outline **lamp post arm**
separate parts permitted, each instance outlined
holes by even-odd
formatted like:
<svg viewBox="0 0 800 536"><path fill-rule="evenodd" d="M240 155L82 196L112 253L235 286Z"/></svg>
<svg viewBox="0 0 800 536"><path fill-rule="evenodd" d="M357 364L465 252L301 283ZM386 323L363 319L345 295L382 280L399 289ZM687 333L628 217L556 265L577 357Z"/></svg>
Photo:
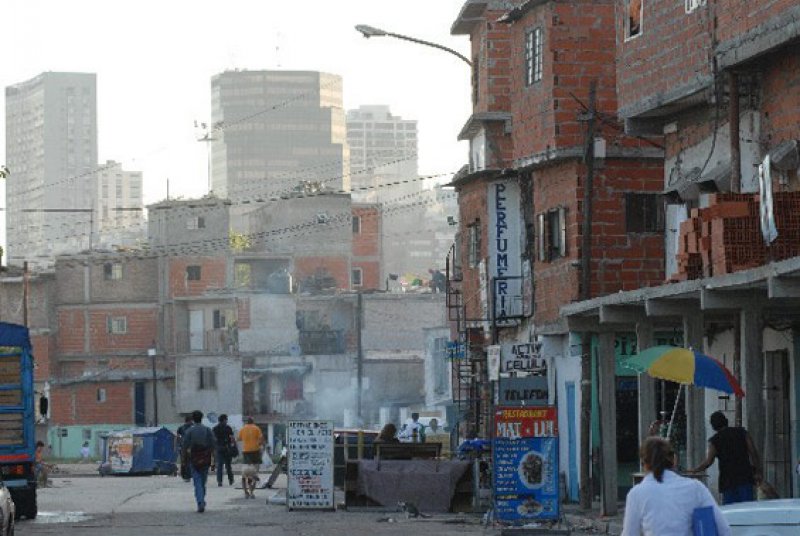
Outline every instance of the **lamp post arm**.
<svg viewBox="0 0 800 536"><path fill-rule="evenodd" d="M423 45L439 49L449 53L457 57L472 67L472 62L466 57L460 53L450 48L436 43L391 32L386 32L385 35Z"/></svg>

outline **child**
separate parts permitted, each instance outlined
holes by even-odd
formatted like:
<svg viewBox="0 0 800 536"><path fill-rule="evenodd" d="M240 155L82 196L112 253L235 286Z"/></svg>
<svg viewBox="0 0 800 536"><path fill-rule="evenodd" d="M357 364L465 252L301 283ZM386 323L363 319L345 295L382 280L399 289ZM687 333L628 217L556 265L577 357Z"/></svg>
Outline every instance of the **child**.
<svg viewBox="0 0 800 536"><path fill-rule="evenodd" d="M254 499L254 490L259 479L258 474L259 464L247 464L243 466L242 473L242 484L246 498Z"/></svg>
<svg viewBox="0 0 800 536"><path fill-rule="evenodd" d="M85 462L89 460L90 452L89 443L88 441L83 443L83 445L80 451L82 459Z"/></svg>

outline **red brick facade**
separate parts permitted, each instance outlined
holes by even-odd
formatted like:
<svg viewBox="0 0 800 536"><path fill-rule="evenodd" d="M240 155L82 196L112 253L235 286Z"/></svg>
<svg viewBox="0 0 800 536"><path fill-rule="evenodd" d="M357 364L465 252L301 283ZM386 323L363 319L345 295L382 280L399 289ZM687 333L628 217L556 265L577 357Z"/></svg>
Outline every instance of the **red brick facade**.
<svg viewBox="0 0 800 536"><path fill-rule="evenodd" d="M226 288L226 269L227 263L225 257L178 257L169 259L169 294L174 297L195 296L201 295L208 290ZM191 279L197 275L196 267L199 267L199 279Z"/></svg>

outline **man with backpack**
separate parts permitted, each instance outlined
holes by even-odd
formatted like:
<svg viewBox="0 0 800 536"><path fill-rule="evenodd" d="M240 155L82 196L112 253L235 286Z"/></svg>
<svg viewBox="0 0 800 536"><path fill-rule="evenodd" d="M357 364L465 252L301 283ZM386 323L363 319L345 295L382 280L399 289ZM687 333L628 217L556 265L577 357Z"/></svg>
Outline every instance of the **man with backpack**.
<svg viewBox="0 0 800 536"><path fill-rule="evenodd" d="M206 503L205 498L208 473L216 447L216 441L211 429L202 424L203 413L196 409L192 414L193 425L183 434L183 449L188 457L197 505L197 510L200 514L205 511Z"/></svg>
<svg viewBox="0 0 800 536"><path fill-rule="evenodd" d="M221 414L218 419L218 423L212 430L214 434L216 442L216 474L218 486L223 486L223 473L227 470L229 485L233 486L234 478L231 463L233 458L238 456L238 448L232 428L227 424L228 418L226 414Z"/></svg>

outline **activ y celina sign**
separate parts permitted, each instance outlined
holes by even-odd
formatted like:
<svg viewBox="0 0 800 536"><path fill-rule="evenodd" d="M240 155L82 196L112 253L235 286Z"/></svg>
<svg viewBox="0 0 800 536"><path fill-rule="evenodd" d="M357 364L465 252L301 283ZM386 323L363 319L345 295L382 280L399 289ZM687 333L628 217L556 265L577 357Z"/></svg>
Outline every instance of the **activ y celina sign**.
<svg viewBox="0 0 800 536"><path fill-rule="evenodd" d="M496 322L501 324L523 316L523 291L521 250L524 239L520 203L520 188L516 180L499 180L488 184L487 205L489 219L488 232L488 278L492 283L494 309L493 316Z"/></svg>

